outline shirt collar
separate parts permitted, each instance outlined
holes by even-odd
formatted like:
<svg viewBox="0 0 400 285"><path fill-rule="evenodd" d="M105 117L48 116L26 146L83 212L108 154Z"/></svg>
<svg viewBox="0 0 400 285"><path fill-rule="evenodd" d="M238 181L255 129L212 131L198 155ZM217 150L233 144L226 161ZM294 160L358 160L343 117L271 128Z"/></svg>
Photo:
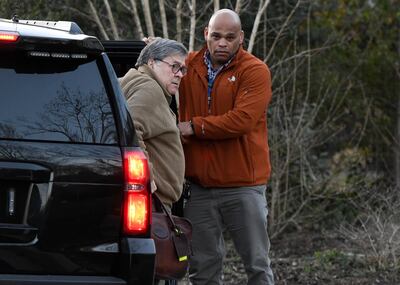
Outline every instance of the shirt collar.
<svg viewBox="0 0 400 285"><path fill-rule="evenodd" d="M208 69L208 73L212 72L213 73L218 74L221 70L229 65L232 61L235 56L236 56L237 52L224 64L221 66L215 69L213 68L211 60L210 53L208 49L206 49L203 56L204 58L204 62Z"/></svg>

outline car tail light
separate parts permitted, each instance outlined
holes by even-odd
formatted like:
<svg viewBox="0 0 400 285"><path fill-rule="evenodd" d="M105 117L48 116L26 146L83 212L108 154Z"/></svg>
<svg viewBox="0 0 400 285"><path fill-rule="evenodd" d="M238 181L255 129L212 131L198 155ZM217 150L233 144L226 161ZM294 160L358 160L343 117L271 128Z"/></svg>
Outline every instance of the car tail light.
<svg viewBox="0 0 400 285"><path fill-rule="evenodd" d="M149 228L151 213L151 202L149 184L149 172L147 159L144 154L140 149L132 149L128 150L125 150L124 155L125 186L124 197L123 224L123 230L124 234L145 234L148 232Z"/></svg>
<svg viewBox="0 0 400 285"><path fill-rule="evenodd" d="M15 32L12 32L0 31L0 42L16 42L18 40L19 36L19 34Z"/></svg>
<svg viewBox="0 0 400 285"><path fill-rule="evenodd" d="M137 190L141 188L141 187L145 187L149 179L148 168L148 164L147 159L142 151L138 150L125 151L125 162L124 160L125 178L127 183L130 188L129 190Z"/></svg>

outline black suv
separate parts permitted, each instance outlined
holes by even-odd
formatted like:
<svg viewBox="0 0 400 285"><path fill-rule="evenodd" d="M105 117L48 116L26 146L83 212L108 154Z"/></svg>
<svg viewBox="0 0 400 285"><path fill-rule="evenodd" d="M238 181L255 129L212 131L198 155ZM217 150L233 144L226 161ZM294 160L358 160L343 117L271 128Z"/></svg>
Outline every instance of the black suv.
<svg viewBox="0 0 400 285"><path fill-rule="evenodd" d="M85 35L76 24L69 22L53 22L0 19L0 284L153 284L155 255L154 241L150 238L151 214L151 201L147 160L138 146L132 122L114 70L102 45L97 38Z"/></svg>

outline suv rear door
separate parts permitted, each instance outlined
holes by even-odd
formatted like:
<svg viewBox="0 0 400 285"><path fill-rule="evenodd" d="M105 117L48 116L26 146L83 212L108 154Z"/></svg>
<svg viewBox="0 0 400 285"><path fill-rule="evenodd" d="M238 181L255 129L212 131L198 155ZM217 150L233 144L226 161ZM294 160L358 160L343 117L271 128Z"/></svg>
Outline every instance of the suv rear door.
<svg viewBox="0 0 400 285"><path fill-rule="evenodd" d="M45 58L20 56L18 52L1 53L0 68L1 102L0 107L0 273L49 274L110 274L117 261L116 257L121 230L121 205L124 181L122 157L117 124L109 96L107 82L102 74L106 69L101 57L78 60L50 60Z"/></svg>

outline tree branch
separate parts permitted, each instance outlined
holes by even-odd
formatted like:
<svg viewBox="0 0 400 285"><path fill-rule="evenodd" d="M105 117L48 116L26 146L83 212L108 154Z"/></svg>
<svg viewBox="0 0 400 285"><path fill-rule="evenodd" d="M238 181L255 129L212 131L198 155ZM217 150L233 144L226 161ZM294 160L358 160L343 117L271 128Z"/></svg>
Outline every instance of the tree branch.
<svg viewBox="0 0 400 285"><path fill-rule="evenodd" d="M96 9L92 1L91 0L87 0L88 3L91 11L92 16L93 16L96 23L99 28L101 33L105 40L109 40L109 37L99 17Z"/></svg>
<svg viewBox="0 0 400 285"><path fill-rule="evenodd" d="M260 0L259 7L256 17L254 21L253 27L250 38L249 42L249 46L247 50L251 53L253 48L259 25L261 17L270 2L270 0L266 0L263 2L264 0Z"/></svg>
<svg viewBox="0 0 400 285"><path fill-rule="evenodd" d="M119 35L116 23L115 22L113 14L108 0L103 0L104 4L106 8L107 13L110 23L114 38L118 40L120 38Z"/></svg>
<svg viewBox="0 0 400 285"><path fill-rule="evenodd" d="M299 6L301 2L301 0L298 0L295 6L292 10L288 17L287 17L285 21L274 40L273 44L272 44L268 54L264 59L265 64L269 59L280 37L284 30L287 26L290 20Z"/></svg>

